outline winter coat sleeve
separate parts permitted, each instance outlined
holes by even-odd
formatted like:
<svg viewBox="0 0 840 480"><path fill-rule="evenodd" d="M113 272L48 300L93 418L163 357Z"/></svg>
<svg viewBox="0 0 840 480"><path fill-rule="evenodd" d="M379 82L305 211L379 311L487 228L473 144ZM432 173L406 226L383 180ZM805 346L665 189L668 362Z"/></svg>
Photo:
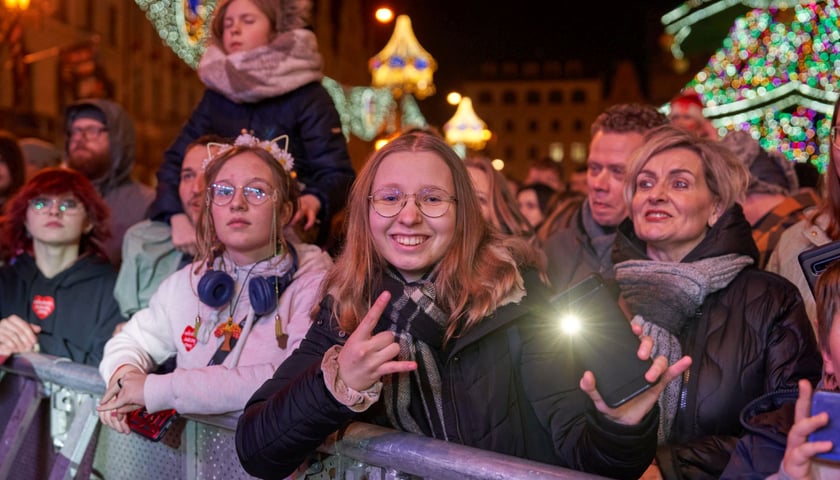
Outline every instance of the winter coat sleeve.
<svg viewBox="0 0 840 480"><path fill-rule="evenodd" d="M305 158L295 162L295 168L299 175L299 179L305 186L301 194L311 194L317 197L321 203L319 215L323 231L327 232L329 220L345 206L350 187L355 178L355 172L351 164L345 138L341 130L341 121L333 101L324 87L319 82L300 87L308 93L300 96L304 100L299 109L301 113L295 132L302 141L305 152ZM325 238L319 238L317 243L321 243Z"/></svg>
<svg viewBox="0 0 840 480"><path fill-rule="evenodd" d="M156 196L149 208L149 219L168 223L172 215L183 212L178 190L180 179L180 172L184 155L187 147L202 135L212 132L211 126L212 102L209 90L207 90L183 128L177 138L164 154L164 159L157 172L157 179Z"/></svg>
<svg viewBox="0 0 840 480"><path fill-rule="evenodd" d="M656 446L656 433L659 417L657 406L637 425L631 426L616 424L597 412L589 397L578 387L584 369L578 367L571 352L560 350L556 335L546 335L544 328L523 328L523 347L521 363L522 379L527 398L544 428L551 433L554 443L555 455L569 468L616 478L638 478L652 461Z"/></svg>
<svg viewBox="0 0 840 480"><path fill-rule="evenodd" d="M335 431L353 419L357 414L338 402L327 390L320 367L324 353L332 346L344 341L325 325L323 308L298 349L278 368L273 377L262 385L250 399L239 421L236 433L236 448L240 461L247 472L260 478L282 478L291 473Z"/></svg>

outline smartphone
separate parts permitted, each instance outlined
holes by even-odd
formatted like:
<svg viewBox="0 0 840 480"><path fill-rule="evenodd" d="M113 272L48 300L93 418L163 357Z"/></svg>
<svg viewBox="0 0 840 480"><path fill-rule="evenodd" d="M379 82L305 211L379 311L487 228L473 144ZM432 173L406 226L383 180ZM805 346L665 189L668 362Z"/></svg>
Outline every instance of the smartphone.
<svg viewBox="0 0 840 480"><path fill-rule="evenodd" d="M594 273L551 299L552 311L551 316L555 315L560 335L566 337L566 346L585 369L591 371L595 375L597 389L608 406L614 409L653 386L643 378L653 362L639 359L637 353L640 343L639 339L633 332L629 322L617 303L617 295L610 291L599 274Z"/></svg>
<svg viewBox="0 0 840 480"><path fill-rule="evenodd" d="M840 241L836 241L818 247L801 252L798 256L798 260L812 293L814 292L815 285L817 277L832 263L840 258Z"/></svg>
<svg viewBox="0 0 840 480"><path fill-rule="evenodd" d="M130 412L129 411L127 420L129 427L132 431L156 442L161 440L178 416L176 410L172 409L164 410L150 414L144 407Z"/></svg>
<svg viewBox="0 0 840 480"><path fill-rule="evenodd" d="M840 462L840 392L818 390L813 393L811 412L812 416L822 412L827 412L829 415L829 423L825 426L809 435L808 442L829 440L833 442L833 447L831 451L815 455L819 458L836 462Z"/></svg>

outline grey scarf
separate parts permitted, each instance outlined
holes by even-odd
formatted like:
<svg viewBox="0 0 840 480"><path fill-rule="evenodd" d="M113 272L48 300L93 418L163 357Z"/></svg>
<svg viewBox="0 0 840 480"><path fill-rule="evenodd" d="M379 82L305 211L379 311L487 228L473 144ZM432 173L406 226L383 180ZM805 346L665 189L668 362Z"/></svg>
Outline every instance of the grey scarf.
<svg viewBox="0 0 840 480"><path fill-rule="evenodd" d="M725 288L745 266L755 263L751 257L738 254L728 254L723 256L708 258L689 263L663 262L648 260L628 260L615 265L616 279L620 286L622 295L632 313L636 316L633 321L642 326L644 335L650 336L654 342L652 357L664 355L671 364L683 357L682 347L679 339L687 323L693 318L708 294ZM679 396L682 386L682 378L668 384L659 399L661 414L658 438L660 445L668 441L676 414Z"/></svg>
<svg viewBox="0 0 840 480"><path fill-rule="evenodd" d="M285 94L314 81L320 81L323 77L322 62L314 33L305 29L297 29L277 34L270 44L246 51L232 53L228 56L219 45L211 44L202 56L198 69L199 78L209 89L219 92L235 103L251 103Z"/></svg>

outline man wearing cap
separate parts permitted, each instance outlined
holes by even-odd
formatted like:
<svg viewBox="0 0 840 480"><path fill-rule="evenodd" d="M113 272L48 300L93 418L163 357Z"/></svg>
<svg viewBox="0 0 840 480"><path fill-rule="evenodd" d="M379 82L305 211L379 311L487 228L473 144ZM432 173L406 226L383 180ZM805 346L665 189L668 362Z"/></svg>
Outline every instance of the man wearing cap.
<svg viewBox="0 0 840 480"><path fill-rule="evenodd" d="M783 232L789 227L805 218L806 209L817 204L820 199L812 188L800 188L793 162L777 152L768 152L746 131L738 130L728 133L721 142L730 148L749 170L750 181L742 207L746 218L752 227L752 235L760 254L758 267L764 269Z"/></svg>
<svg viewBox="0 0 840 480"><path fill-rule="evenodd" d="M154 197L154 189L132 179L131 174L135 161L135 134L133 122L122 107L111 101L99 99L75 101L65 111L67 166L83 173L95 186L111 209L110 226L112 237L105 246L105 250L113 264L118 266L121 261L121 249L123 237L127 228L146 217L146 212Z"/></svg>

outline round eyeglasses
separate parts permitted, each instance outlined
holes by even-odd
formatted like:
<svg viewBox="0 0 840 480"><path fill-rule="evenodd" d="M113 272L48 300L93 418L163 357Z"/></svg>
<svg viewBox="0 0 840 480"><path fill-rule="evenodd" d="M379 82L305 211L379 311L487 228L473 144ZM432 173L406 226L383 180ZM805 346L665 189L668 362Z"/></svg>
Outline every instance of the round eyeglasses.
<svg viewBox="0 0 840 480"><path fill-rule="evenodd" d="M57 205L58 211L63 214L72 215L78 214L84 211L84 208L80 202L72 198L59 199L46 197L37 197L29 200L29 205L36 213L43 214L50 212L53 208L53 206Z"/></svg>
<svg viewBox="0 0 840 480"><path fill-rule="evenodd" d="M427 188L413 194L407 194L397 189L385 188L376 191L368 197L374 210L379 215L386 218L390 218L399 214L407 203L408 197L414 197L414 201L421 213L427 217L434 218L440 217L447 213L450 204L456 202L456 198L440 188Z"/></svg>
<svg viewBox="0 0 840 480"><path fill-rule="evenodd" d="M106 127L90 126L85 127L78 127L70 128L67 132L68 139L72 140L76 138L82 138L87 141L95 139L108 130Z"/></svg>
<svg viewBox="0 0 840 480"><path fill-rule="evenodd" d="M276 190L272 188L267 184L263 182L253 182L241 187L237 187L225 182L218 182L210 185L208 189L211 201L218 206L224 206L229 204L233 200L237 188L241 189L243 196L250 205L257 206L263 204L271 197L276 194Z"/></svg>

